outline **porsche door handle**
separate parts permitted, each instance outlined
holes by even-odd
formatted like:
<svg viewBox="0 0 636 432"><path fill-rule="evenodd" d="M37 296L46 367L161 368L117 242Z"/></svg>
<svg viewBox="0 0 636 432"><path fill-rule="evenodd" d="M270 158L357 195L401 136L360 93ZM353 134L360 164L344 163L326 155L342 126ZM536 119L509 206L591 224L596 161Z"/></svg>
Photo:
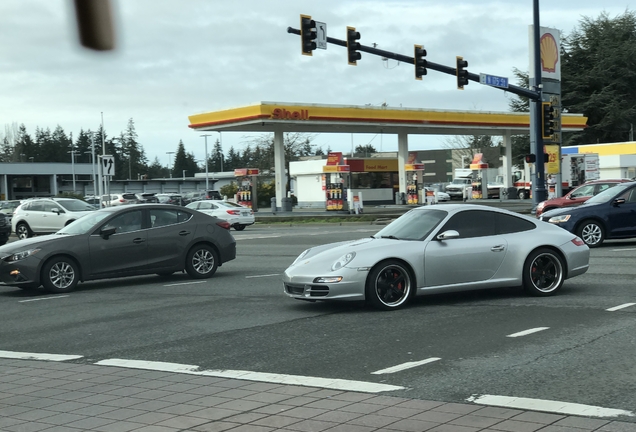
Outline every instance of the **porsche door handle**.
<svg viewBox="0 0 636 432"><path fill-rule="evenodd" d="M135 238L133 241L133 243L138 244L140 244L146 241L145 239L141 238Z"/></svg>
<svg viewBox="0 0 636 432"><path fill-rule="evenodd" d="M491 251L495 252L499 252L504 250L505 248L505 246L503 245L496 245L498 246L493 246L491 249Z"/></svg>

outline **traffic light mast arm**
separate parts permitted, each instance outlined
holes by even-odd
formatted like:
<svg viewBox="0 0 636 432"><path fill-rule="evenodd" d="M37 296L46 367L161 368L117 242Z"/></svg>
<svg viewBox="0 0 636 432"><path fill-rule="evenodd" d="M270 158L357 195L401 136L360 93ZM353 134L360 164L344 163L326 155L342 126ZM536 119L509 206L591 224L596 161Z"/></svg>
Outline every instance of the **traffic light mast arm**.
<svg viewBox="0 0 636 432"><path fill-rule="evenodd" d="M414 57L411 57L360 44L358 51L392 59L405 63L414 64ZM506 88L499 88L502 90L537 101L540 100L540 93L530 90L526 88L513 85L510 85ZM456 68L450 67L432 62L427 60L427 64L426 68L451 75L456 76ZM347 47L346 41L330 37L327 37L327 43ZM475 82L480 82L480 75L468 72L468 79ZM300 30L288 27L287 32L292 34L301 35Z"/></svg>

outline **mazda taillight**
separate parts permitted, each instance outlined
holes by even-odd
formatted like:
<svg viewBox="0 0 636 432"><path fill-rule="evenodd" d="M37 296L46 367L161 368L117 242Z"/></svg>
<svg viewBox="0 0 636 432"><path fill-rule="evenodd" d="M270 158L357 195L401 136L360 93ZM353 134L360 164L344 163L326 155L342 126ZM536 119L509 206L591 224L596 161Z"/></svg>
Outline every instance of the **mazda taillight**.
<svg viewBox="0 0 636 432"><path fill-rule="evenodd" d="M240 211L238 210L226 210L227 213L233 215L240 215Z"/></svg>
<svg viewBox="0 0 636 432"><path fill-rule="evenodd" d="M227 229L225 230L230 230L231 226L228 221L218 221L216 224L222 228Z"/></svg>

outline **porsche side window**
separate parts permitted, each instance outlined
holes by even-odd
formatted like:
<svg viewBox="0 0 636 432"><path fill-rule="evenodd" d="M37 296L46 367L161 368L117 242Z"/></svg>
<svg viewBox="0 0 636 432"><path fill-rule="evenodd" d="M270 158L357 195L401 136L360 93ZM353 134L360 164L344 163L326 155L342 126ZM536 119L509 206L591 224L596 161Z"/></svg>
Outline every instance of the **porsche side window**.
<svg viewBox="0 0 636 432"><path fill-rule="evenodd" d="M528 231L536 228L536 226L531 222L521 218L512 215L504 214L497 214L496 219L496 234L507 234L519 232Z"/></svg>
<svg viewBox="0 0 636 432"><path fill-rule="evenodd" d="M440 233L449 230L455 230L460 234L460 238L470 238L495 235L495 214L489 211L473 210L467 210L456 214L445 224Z"/></svg>

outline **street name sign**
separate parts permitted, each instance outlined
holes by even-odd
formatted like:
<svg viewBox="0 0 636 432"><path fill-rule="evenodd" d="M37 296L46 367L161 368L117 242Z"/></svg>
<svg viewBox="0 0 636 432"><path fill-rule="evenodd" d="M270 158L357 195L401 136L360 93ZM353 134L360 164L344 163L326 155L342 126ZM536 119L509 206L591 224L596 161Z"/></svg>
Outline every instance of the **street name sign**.
<svg viewBox="0 0 636 432"><path fill-rule="evenodd" d="M508 88L509 84L507 77L502 77L496 76L480 73L480 83L486 85L502 88Z"/></svg>

